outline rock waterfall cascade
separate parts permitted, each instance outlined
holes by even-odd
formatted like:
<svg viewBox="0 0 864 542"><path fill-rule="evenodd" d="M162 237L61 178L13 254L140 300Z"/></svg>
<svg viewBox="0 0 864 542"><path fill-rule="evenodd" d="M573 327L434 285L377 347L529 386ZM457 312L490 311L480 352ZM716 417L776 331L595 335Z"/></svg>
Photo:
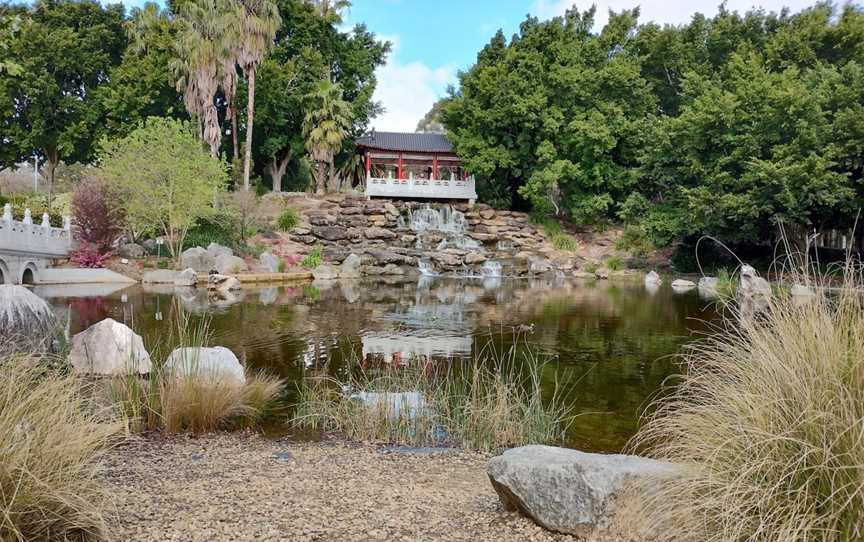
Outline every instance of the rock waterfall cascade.
<svg viewBox="0 0 864 542"><path fill-rule="evenodd" d="M501 263L494 260L487 260L483 265L481 269L481 274L484 278L487 277L502 277L502 267Z"/></svg>

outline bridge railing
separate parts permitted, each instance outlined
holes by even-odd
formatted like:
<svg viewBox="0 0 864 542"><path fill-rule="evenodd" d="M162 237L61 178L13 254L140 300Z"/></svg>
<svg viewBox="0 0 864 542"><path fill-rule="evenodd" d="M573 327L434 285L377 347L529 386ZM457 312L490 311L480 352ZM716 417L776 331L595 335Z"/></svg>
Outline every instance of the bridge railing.
<svg viewBox="0 0 864 542"><path fill-rule="evenodd" d="M73 247L71 221L69 217L64 217L64 224L62 228L51 227L48 213L43 214L40 225L33 223L31 210L26 208L23 221L15 221L12 215L12 208L10 204L5 204L0 222L0 251L15 253L38 255L48 257L66 257Z"/></svg>

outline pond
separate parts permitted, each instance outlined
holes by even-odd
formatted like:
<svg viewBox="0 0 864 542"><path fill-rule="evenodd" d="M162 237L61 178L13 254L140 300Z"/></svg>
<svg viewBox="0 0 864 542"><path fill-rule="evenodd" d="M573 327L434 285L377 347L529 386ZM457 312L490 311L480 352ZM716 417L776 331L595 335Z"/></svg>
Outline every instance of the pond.
<svg viewBox="0 0 864 542"><path fill-rule="evenodd" d="M699 298L696 291L677 295L667 285L649 292L640 281L602 281L469 279L419 278L409 279L341 282L246 289L230 299L211 300L204 290L145 289L139 286L119 290L110 286L38 287L35 292L49 301L67 324L67 333L74 334L107 317L126 323L142 335L151 352L164 348L175 310L210 320L212 344L229 347L252 369L278 374L289 382L289 391L304 374L326 372L337 374L350 359L373 363L448 363L453 359L511 345L518 335L549 360L543 370L544 394L551 396L557 386L575 417L569 428L566 445L589 451L618 452L637 429L639 413L663 388L664 382L681 370L673 356L682 345L697 338L717 316L710 302Z"/></svg>

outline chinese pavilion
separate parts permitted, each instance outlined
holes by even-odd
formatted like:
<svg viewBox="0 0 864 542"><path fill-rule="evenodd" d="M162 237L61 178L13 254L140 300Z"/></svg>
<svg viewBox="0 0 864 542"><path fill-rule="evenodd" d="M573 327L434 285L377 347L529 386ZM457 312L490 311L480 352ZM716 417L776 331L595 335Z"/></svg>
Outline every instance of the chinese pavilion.
<svg viewBox="0 0 864 542"><path fill-rule="evenodd" d="M363 155L366 169L366 196L379 197L413 199L464 200L474 203L476 195L474 178L466 172L446 135L437 133L410 133L378 132L374 130L356 141L359 152Z"/></svg>

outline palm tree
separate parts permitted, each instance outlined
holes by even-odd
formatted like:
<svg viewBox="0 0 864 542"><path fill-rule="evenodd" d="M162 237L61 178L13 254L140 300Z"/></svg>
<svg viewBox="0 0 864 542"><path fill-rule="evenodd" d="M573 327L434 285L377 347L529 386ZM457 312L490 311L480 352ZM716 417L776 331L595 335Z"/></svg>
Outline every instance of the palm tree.
<svg viewBox="0 0 864 542"><path fill-rule="evenodd" d="M255 80L258 67L272 47L276 33L281 25L281 19L277 5L270 0L234 0L235 6L232 22L240 39L236 41L236 60L247 77L248 87L246 134L243 180L245 189L249 189L253 127L254 119Z"/></svg>
<svg viewBox="0 0 864 542"><path fill-rule="evenodd" d="M227 55L225 35L225 14L224 5L218 0L187 0L181 4L180 13L177 19L179 27L177 46L179 58L174 62L173 66L177 79L177 90L184 93L184 103L188 111L199 123L199 135L210 147L211 153L214 157L218 157L222 134L214 99L220 80L220 74L224 60Z"/></svg>
<svg viewBox="0 0 864 542"><path fill-rule="evenodd" d="M316 192L321 194L328 188L333 191L337 191L341 188L334 165L334 158L341 148L351 126L352 112L350 104L343 100L341 87L327 80L322 80L316 85L315 89L308 97L308 111L305 117L303 126L306 139L306 147L315 166L313 170L316 181Z"/></svg>

